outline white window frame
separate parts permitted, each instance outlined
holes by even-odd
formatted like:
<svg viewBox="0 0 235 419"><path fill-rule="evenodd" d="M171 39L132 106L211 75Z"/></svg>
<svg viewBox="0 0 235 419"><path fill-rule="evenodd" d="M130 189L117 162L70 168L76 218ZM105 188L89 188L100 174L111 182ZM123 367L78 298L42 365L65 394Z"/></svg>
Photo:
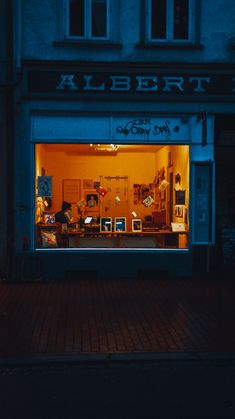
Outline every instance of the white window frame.
<svg viewBox="0 0 235 419"><path fill-rule="evenodd" d="M166 38L162 39L163 38L152 38L151 35L152 30L151 23L151 12L152 0L147 0L147 14L146 12L147 17L146 22L146 37L147 42L154 43L177 43L184 44L191 43L195 42L195 21L194 23L195 15L195 0L189 0L188 28L188 39L174 39L174 0L166 0Z"/></svg>
<svg viewBox="0 0 235 419"><path fill-rule="evenodd" d="M106 0L107 4L106 13L106 26L107 32L106 36L102 37L100 37L92 36L92 0L85 0L85 5L84 12L85 10L84 27L84 36L70 35L69 7L70 0L64 0L65 2L66 17L65 28L65 35L67 39L84 40L93 41L106 40L110 40L110 30L111 20L110 16L111 12L111 0Z"/></svg>

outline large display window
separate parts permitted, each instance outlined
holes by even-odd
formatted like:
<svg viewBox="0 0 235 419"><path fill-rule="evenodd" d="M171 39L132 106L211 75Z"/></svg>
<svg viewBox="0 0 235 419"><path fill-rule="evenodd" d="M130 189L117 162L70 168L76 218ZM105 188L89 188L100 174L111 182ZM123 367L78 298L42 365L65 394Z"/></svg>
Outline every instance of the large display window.
<svg viewBox="0 0 235 419"><path fill-rule="evenodd" d="M184 145L84 144L35 144L35 247L46 249L65 248L63 249L80 248L187 248L189 231L189 146Z"/></svg>

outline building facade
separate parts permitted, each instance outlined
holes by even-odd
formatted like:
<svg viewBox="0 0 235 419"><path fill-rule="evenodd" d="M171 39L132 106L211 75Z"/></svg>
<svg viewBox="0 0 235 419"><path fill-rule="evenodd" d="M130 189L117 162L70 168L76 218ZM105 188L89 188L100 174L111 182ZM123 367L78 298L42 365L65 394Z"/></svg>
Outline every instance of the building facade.
<svg viewBox="0 0 235 419"><path fill-rule="evenodd" d="M14 88L15 76L13 54L13 6L11 2L3 1L1 5L0 25L1 29L0 44L0 168L1 188L0 211L0 279L6 279L9 275L9 267L11 264L14 251L13 240L13 227L14 223L13 214L14 201L13 173L14 167L12 158L12 154L14 137Z"/></svg>
<svg viewBox="0 0 235 419"><path fill-rule="evenodd" d="M230 204L233 199L232 183L233 167L232 154L234 149L235 41L234 24L235 6L232 0L207 2L188 0L128 0L53 0L41 2L33 0L15 3L21 12L16 14L18 32L16 54L19 81L14 91L16 103L14 145L14 254L16 259L14 276L24 277L28 271L46 278L62 277L69 271L95 270L100 275L134 276L141 270L167 271L179 275L206 274L213 270L232 267L233 260L234 213ZM56 222L63 201L71 205L61 222Z"/></svg>

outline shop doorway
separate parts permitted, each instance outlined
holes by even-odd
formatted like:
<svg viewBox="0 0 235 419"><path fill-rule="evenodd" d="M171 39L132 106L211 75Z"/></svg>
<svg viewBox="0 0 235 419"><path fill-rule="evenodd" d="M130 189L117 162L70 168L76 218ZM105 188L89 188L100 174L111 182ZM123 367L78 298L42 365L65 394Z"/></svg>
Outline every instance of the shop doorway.
<svg viewBox="0 0 235 419"><path fill-rule="evenodd" d="M216 236L217 250L216 254L217 258L217 267L225 271L232 271L235 267L235 191L234 187L235 171L234 157L235 153L235 129L223 130L223 126L218 132L215 148L216 174ZM225 124L224 126L229 126Z"/></svg>

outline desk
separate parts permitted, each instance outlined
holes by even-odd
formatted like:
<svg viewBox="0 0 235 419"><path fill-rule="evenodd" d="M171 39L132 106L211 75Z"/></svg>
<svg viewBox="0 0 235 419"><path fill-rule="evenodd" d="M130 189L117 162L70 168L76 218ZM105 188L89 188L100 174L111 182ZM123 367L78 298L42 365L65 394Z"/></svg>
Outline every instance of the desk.
<svg viewBox="0 0 235 419"><path fill-rule="evenodd" d="M67 240L67 247L72 248L188 248L188 231L178 232L174 232L166 230L161 230L154 232L92 232L73 230L71 230L61 235Z"/></svg>

